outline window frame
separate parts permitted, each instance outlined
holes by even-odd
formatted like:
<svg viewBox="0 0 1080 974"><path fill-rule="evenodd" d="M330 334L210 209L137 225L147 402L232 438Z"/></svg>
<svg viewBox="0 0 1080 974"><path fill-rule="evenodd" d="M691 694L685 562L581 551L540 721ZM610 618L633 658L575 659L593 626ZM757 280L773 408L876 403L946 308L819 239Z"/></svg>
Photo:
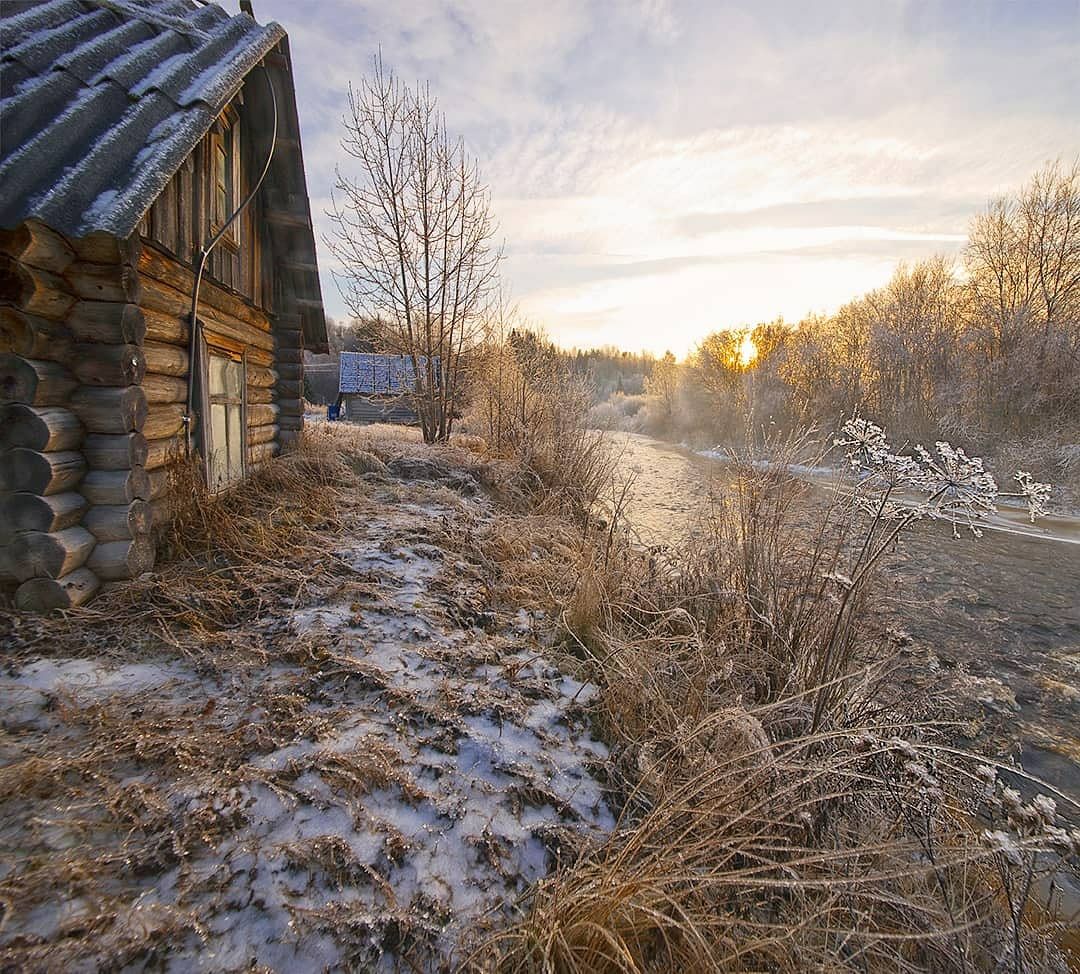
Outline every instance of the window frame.
<svg viewBox="0 0 1080 974"><path fill-rule="evenodd" d="M241 154L242 148L239 112L230 104L219 116L210 132L210 148L208 164L209 203L208 208L211 235L216 234L236 208L241 198ZM242 214L229 225L220 242L226 244L235 251L239 249ZM224 205L219 208L219 191L224 193ZM223 155L224 167L219 170L219 163ZM219 180L219 175L223 176L224 182Z"/></svg>
<svg viewBox="0 0 1080 974"><path fill-rule="evenodd" d="M247 422L248 405L247 400L247 350L238 353L207 342L201 370L202 385L204 390L205 416L203 421L205 481L211 491L224 490L246 478L250 471L249 456L249 432ZM227 364L239 365L239 393L215 392L211 391L210 372L214 358L224 360ZM241 442L239 446L239 471L232 471L231 467L228 437L230 407L238 409ZM226 444L215 445L214 438L213 409L215 405L224 406L226 419ZM214 454L219 449L224 450L226 476L218 482L214 479Z"/></svg>

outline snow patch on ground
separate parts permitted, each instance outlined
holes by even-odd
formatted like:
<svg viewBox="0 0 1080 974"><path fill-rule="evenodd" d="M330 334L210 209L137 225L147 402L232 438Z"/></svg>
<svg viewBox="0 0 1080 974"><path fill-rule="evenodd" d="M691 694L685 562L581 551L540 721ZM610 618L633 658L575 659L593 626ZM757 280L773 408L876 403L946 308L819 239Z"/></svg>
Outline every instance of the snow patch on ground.
<svg viewBox="0 0 1080 974"><path fill-rule="evenodd" d="M156 958L163 970L340 969L435 969L452 958L462 936L495 919L559 859L601 839L616 824L593 772L608 752L591 734L584 705L597 693L544 660L538 635L543 613L495 613L483 605L481 569L451 557L427 541L449 509L413 504L381 508L338 555L352 570L337 592L292 612L286 621L289 639L318 646L314 663L272 662L241 686L234 675L208 676L177 660L40 659L4 674L5 727L29 743L37 734L92 742L93 728L56 713L57 698L76 710L101 705L133 708L133 720L167 718L171 708L218 722L232 734L262 722L271 741L240 755L224 786L199 770L186 777L133 760L124 788L156 790L176 823L198 822L205 835L177 858L164 853L161 868L123 879L132 903L109 934L117 937L187 917ZM60 896L7 918L7 933L49 945L88 914L92 904ZM301 707L315 730L293 735L274 725L271 707ZM1 846L10 851L27 840L16 822L0 827ZM80 841L59 826L49 842L60 846Z"/></svg>

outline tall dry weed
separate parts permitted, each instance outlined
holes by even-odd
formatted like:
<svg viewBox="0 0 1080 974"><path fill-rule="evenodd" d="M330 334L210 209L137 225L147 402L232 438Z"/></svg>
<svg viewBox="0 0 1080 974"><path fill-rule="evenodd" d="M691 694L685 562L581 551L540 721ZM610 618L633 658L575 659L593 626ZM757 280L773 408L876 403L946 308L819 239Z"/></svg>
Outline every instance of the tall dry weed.
<svg viewBox="0 0 1080 974"><path fill-rule="evenodd" d="M589 513L599 498L610 488L614 471L614 457L603 431L590 428L589 415L594 400L588 377L566 370L555 347L530 332L514 332L477 352L471 390L470 426L482 432L490 449L497 455L509 457L536 477L531 502L541 509L580 515Z"/></svg>

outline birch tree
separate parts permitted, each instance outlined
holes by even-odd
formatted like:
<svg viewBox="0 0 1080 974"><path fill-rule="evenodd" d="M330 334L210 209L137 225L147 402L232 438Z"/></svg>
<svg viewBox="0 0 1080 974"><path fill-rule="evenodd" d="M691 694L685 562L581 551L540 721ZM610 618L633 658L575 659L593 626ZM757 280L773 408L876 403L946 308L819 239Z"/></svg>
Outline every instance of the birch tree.
<svg viewBox="0 0 1080 974"><path fill-rule="evenodd" d="M341 148L357 164L355 177L338 167L330 215L335 232L327 242L340 267L338 279L344 300L354 316L379 318L389 351L408 357L416 379L411 394L426 442L448 439L460 401L463 368L482 331L485 305L495 288L502 253L496 242L489 195L475 159L467 153L462 139L450 136L444 115L427 85L405 86L376 56L372 76L350 91Z"/></svg>

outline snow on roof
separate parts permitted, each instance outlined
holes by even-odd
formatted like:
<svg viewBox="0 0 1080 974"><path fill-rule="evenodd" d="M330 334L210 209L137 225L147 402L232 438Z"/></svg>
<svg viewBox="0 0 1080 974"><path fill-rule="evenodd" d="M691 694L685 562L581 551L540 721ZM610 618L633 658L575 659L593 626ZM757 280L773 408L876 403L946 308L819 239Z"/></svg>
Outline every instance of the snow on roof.
<svg viewBox="0 0 1080 974"><path fill-rule="evenodd" d="M422 372L426 369L428 359L424 356L415 356L415 369L413 357L405 355L341 352L339 379L339 392L350 394L379 394L400 395L414 392L416 388L416 367ZM435 368L438 373L438 359L435 359Z"/></svg>
<svg viewBox="0 0 1080 974"><path fill-rule="evenodd" d="M231 16L217 5L198 6L191 0L5 0L0 7L0 117L4 118L0 147L0 226L13 227L33 217L74 238L99 230L125 237L133 232L141 218L253 68L286 34L279 24L258 25L247 13Z"/></svg>

